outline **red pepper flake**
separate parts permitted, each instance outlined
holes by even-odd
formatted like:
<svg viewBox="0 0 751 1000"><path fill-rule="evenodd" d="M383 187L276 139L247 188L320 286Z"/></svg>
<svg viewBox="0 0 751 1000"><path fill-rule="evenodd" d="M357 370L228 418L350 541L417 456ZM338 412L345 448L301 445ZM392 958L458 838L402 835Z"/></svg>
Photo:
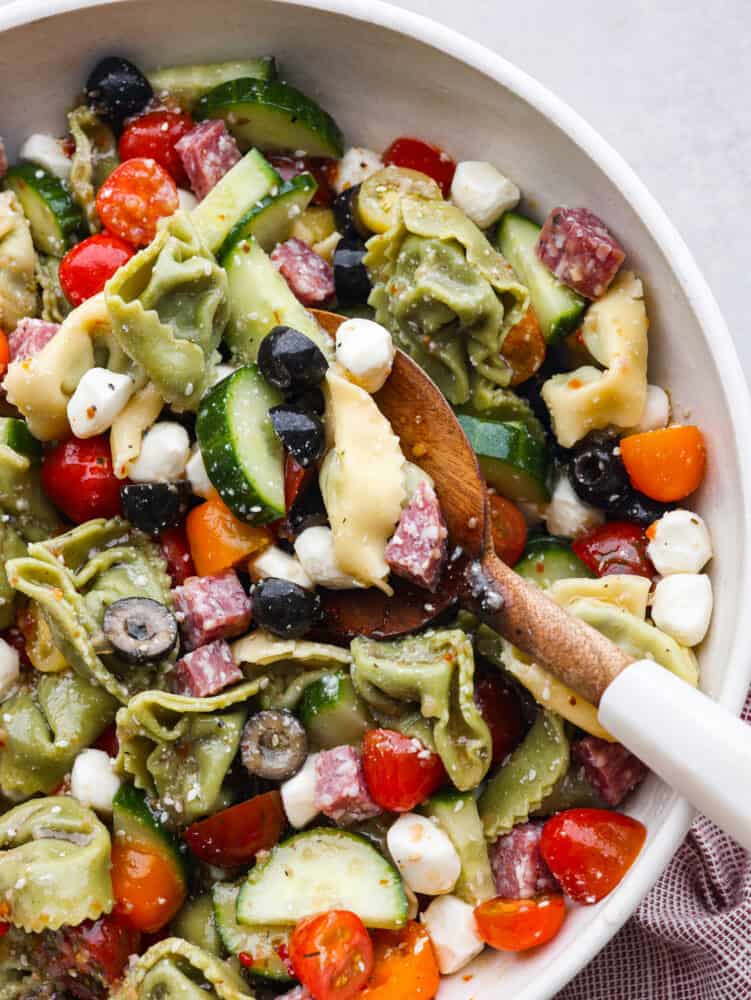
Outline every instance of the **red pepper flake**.
<svg viewBox="0 0 751 1000"><path fill-rule="evenodd" d="M577 389L582 387L582 383L580 379L574 378L569 381L569 387L572 389Z"/></svg>

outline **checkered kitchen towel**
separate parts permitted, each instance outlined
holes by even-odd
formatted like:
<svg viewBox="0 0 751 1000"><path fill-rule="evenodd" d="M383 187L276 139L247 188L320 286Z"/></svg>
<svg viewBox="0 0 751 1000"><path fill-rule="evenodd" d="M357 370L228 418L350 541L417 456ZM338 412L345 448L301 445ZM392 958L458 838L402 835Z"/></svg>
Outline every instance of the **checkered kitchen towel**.
<svg viewBox="0 0 751 1000"><path fill-rule="evenodd" d="M658 883L615 939L571 984L558 994L557 1000L751 1000L751 857L705 817L700 817ZM751 775L745 775L738 794L751 795ZM751 695L742 713L745 720L751 723Z"/></svg>

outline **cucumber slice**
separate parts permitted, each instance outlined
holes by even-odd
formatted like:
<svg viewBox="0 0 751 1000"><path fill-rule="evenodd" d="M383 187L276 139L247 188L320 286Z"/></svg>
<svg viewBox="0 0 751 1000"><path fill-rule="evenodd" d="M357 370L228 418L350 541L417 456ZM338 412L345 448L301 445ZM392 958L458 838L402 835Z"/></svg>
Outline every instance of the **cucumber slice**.
<svg viewBox="0 0 751 1000"><path fill-rule="evenodd" d="M239 78L254 78L262 80L274 80L277 74L276 63L274 57L263 57L209 64L192 64L158 69L146 74L156 95L168 94L178 103L183 110L192 111L203 96L220 85Z"/></svg>
<svg viewBox="0 0 751 1000"><path fill-rule="evenodd" d="M115 840L123 840L132 844L141 846L154 854L159 854L171 869L175 881L187 891L187 871L183 854L179 844L166 827L159 822L148 807L144 791L136 788L129 783L120 787L113 800L113 834Z"/></svg>
<svg viewBox="0 0 751 1000"><path fill-rule="evenodd" d="M213 902L211 894L207 893L197 898L186 902L170 925L170 933L187 941L203 949L220 958L224 958L224 948L222 940L218 932L214 915Z"/></svg>
<svg viewBox="0 0 751 1000"><path fill-rule="evenodd" d="M280 177L258 150L253 149L231 169L193 211L191 217L210 250L214 253L224 243L228 234L242 218L274 189L278 189L282 182Z"/></svg>
<svg viewBox="0 0 751 1000"><path fill-rule="evenodd" d="M292 931L285 928L241 927L237 921L237 900L241 886L227 883L217 883L213 889L213 905L214 921L223 945L229 955L235 957L241 953L252 957L252 965L243 967L255 976L277 982L286 983L294 981L279 953L279 948L283 954L288 947Z"/></svg>
<svg viewBox="0 0 751 1000"><path fill-rule="evenodd" d="M248 209L231 230L217 253L217 258L221 264L230 255L237 244L252 235L263 250L270 253L278 243L288 240L293 223L308 206L317 189L317 183L311 174L303 173L282 184L277 193L268 195Z"/></svg>
<svg viewBox="0 0 751 1000"><path fill-rule="evenodd" d="M453 892L466 902L475 906L497 895L488 853L487 845L475 798L472 792L447 792L432 797L423 807L426 815L435 819L453 843L461 862L461 873Z"/></svg>
<svg viewBox="0 0 751 1000"><path fill-rule="evenodd" d="M333 909L345 909L356 913L367 927L393 929L403 927L407 919L408 903L399 874L392 864L362 837L345 831L331 828L317 828L296 835L274 848L267 860L256 865L241 888L237 904L237 919L243 925L290 925L308 915Z"/></svg>
<svg viewBox="0 0 751 1000"><path fill-rule="evenodd" d="M42 450L41 443L31 434L25 421L17 418L3 417L0 420L0 445L4 445L33 461L37 461L41 458Z"/></svg>
<svg viewBox="0 0 751 1000"><path fill-rule="evenodd" d="M549 461L545 445L530 433L527 427L520 422L503 422L486 420L464 414L457 414L458 419L478 457L482 472L488 483L504 496L516 501L545 502L549 500L548 477Z"/></svg>
<svg viewBox="0 0 751 1000"><path fill-rule="evenodd" d="M356 693L350 677L344 673L327 673L306 688L299 706L298 714L306 730L311 746L315 749L329 749L343 744L360 745L365 732L372 727L373 722L363 702Z"/></svg>
<svg viewBox="0 0 751 1000"><path fill-rule="evenodd" d="M217 87L198 101L195 118L222 118L242 149L256 147L269 152L298 152L304 155L339 158L344 154L343 135L332 117L314 101L287 83L244 78L230 81Z"/></svg>
<svg viewBox="0 0 751 1000"><path fill-rule="evenodd" d="M57 257L63 257L72 244L73 238L83 227L83 215L60 179L52 174L33 164L24 164L10 168L5 178L6 186L15 192L20 201L29 224L34 245L38 251Z"/></svg>
<svg viewBox="0 0 751 1000"><path fill-rule="evenodd" d="M278 324L288 325L311 338L330 360L333 356L333 340L321 328L314 318L295 297L284 279L255 239L249 237L241 242L222 261L228 277L230 310L229 322L225 334L225 340L236 359L242 362L255 362L261 340Z"/></svg>
<svg viewBox="0 0 751 1000"><path fill-rule="evenodd" d="M215 386L203 400L197 416L196 431L201 451L209 478L225 503L242 520L255 524L265 524L284 516L285 512L283 448L273 429L268 413L271 407L282 402L282 395L264 380L255 365L247 365L239 369Z"/></svg>
<svg viewBox="0 0 751 1000"><path fill-rule="evenodd" d="M547 589L555 580L574 578L591 578L595 576L572 550L570 544L563 540L553 537L544 535L531 538L528 542L522 555L514 568L519 575L535 582L543 589Z"/></svg>
<svg viewBox="0 0 751 1000"><path fill-rule="evenodd" d="M504 215L497 229L497 245L519 278L528 288L532 305L536 313L547 342L550 343L578 327L588 303L584 298L558 281L552 273L536 256L535 249L541 229L536 223L516 213L510 212Z"/></svg>

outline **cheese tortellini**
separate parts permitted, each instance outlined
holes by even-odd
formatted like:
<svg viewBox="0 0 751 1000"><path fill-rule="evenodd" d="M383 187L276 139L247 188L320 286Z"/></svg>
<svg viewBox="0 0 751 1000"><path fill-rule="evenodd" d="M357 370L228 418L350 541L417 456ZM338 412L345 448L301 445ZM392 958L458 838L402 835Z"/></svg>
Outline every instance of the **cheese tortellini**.
<svg viewBox="0 0 751 1000"><path fill-rule="evenodd" d="M254 995L238 972L228 964L205 950L180 938L172 937L155 944L132 965L122 983L113 995L113 1000L209 1000L253 1000Z"/></svg>
<svg viewBox="0 0 751 1000"><path fill-rule="evenodd" d="M36 258L29 225L25 217L19 201L13 192L7 191L0 194L0 328L7 333L12 332L22 318L37 315Z"/></svg>

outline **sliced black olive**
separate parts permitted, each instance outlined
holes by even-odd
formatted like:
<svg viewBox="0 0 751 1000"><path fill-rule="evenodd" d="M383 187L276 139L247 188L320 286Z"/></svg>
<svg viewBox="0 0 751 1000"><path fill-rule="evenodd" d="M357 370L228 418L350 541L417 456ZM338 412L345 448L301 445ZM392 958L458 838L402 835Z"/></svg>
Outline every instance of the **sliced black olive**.
<svg viewBox="0 0 751 1000"><path fill-rule="evenodd" d="M305 391L290 398L289 403L299 410L323 416L325 409L325 399L323 393L319 387L313 387Z"/></svg>
<svg viewBox="0 0 751 1000"><path fill-rule="evenodd" d="M584 502L610 510L624 500L631 488L627 472L620 456L619 439L613 435L595 431L589 435L573 450L569 466L569 477L572 488Z"/></svg>
<svg viewBox="0 0 751 1000"><path fill-rule="evenodd" d="M299 392L319 385L326 373L328 364L320 348L308 337L293 328L278 325L262 340L258 354L258 364L263 377L272 385L285 392Z"/></svg>
<svg viewBox="0 0 751 1000"><path fill-rule="evenodd" d="M138 529L150 535L156 535L166 528L174 526L182 522L187 511L192 494L190 484L185 481L166 483L135 483L122 486L120 492L123 515Z"/></svg>
<svg viewBox="0 0 751 1000"><path fill-rule="evenodd" d="M257 624L273 634L285 638L299 638L306 634L320 618L320 597L292 582L284 579L269 577L256 584L252 591L253 614Z"/></svg>
<svg viewBox="0 0 751 1000"><path fill-rule="evenodd" d="M620 500L610 508L609 513L612 517L634 522L644 527L648 526L663 516L666 511L671 509L674 505L662 503L652 499L637 491L632 489Z"/></svg>
<svg viewBox="0 0 751 1000"><path fill-rule="evenodd" d="M116 601L107 608L103 621L103 632L113 651L128 663L143 664L164 659L175 647L178 637L178 626L175 617L167 607L152 599L132 597Z"/></svg>
<svg viewBox="0 0 751 1000"><path fill-rule="evenodd" d="M270 780L281 781L288 779L300 770L307 757L307 736L303 726L292 713L286 710L266 710L251 716L244 728L241 743L241 760L249 774Z"/></svg>
<svg viewBox="0 0 751 1000"><path fill-rule="evenodd" d="M367 239L371 234L360 218L357 208L357 200L361 185L358 184L347 189L335 198L332 205L337 228L344 238Z"/></svg>
<svg viewBox="0 0 751 1000"><path fill-rule="evenodd" d="M333 260L334 276L337 300L340 306L350 306L365 303L369 297L372 287L368 273L363 261L367 251L362 240L355 237L349 236L342 239L335 250Z"/></svg>
<svg viewBox="0 0 751 1000"><path fill-rule="evenodd" d="M289 404L281 404L270 409L269 414L273 428L287 451L304 467L316 462L322 458L325 451L325 432L322 420L316 414L304 412Z"/></svg>
<svg viewBox="0 0 751 1000"><path fill-rule="evenodd" d="M86 94L88 100L100 116L119 128L126 118L136 115L144 109L153 96L152 87L141 71L126 59L114 56L103 59L94 67L86 83Z"/></svg>

